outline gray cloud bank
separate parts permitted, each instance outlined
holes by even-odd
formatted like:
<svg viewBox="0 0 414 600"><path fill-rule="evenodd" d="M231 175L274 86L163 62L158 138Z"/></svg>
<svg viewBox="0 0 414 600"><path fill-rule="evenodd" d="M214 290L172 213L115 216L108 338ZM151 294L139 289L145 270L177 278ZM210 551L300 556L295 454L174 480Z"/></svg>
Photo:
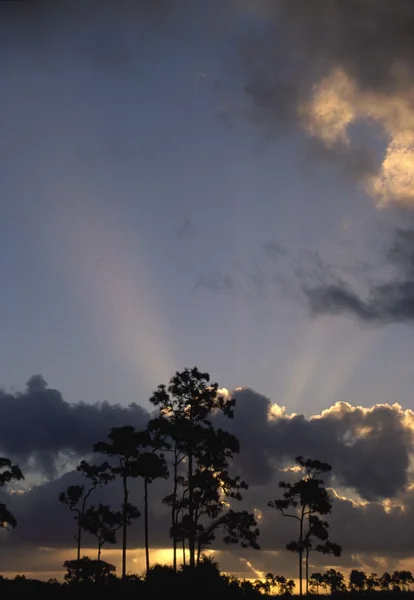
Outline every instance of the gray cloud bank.
<svg viewBox="0 0 414 600"><path fill-rule="evenodd" d="M304 291L309 303L310 309L313 315L334 314L345 314L355 317L361 322L374 325L381 325L389 323L410 322L414 321L414 231L410 229L400 229L395 232L393 243L386 257L386 262L394 273L388 280L375 283L370 285L367 293L364 297L356 291L348 282L341 280L305 286Z"/></svg>
<svg viewBox="0 0 414 600"><path fill-rule="evenodd" d="M34 376L29 380L25 392L12 394L0 390L0 414L7 416L0 421L0 447L2 452L13 457L24 466L30 464L42 474L51 475L55 474L61 455L83 455L90 452L93 443L106 436L111 427L121 426L128 422L139 428L144 427L148 419L148 414L145 409L135 403L127 407L116 404L103 403L87 404L82 402L71 404L65 401L59 391L48 388L47 384L41 376Z"/></svg>
<svg viewBox="0 0 414 600"><path fill-rule="evenodd" d="M248 557L261 564L264 570L271 570L267 564L276 558L270 553L281 550L293 534L290 522L266 507L267 501L279 496L278 481L295 475L282 470L299 454L329 461L333 467L333 475L327 482L338 494L331 519L332 537L344 546L344 566L355 565L355 554L371 556L388 555L394 560L414 554L414 540L410 534L408 525L414 515L414 496L411 470L414 414L398 405L378 405L368 409L339 403L311 418L288 413L265 397L246 387L235 392L237 402L235 418L225 425L240 438L241 450L233 468L251 484L243 502L243 508L260 510L262 528L261 543L264 553L241 553L237 550L223 555L223 560L240 572L240 557ZM58 391L49 389L41 377L30 379L27 389L21 394L1 394L0 409L5 417L2 421L0 436L2 453L24 462L27 476L33 468L46 470L50 479L23 493L3 493L6 502L20 523L4 542L1 553L9 553L10 570L23 568L17 556L32 547L36 561L38 548L66 548L71 546L74 532L72 516L57 500L59 493L72 483L79 482L80 475L75 471L59 473L62 457L68 456L73 461L89 454L93 442L104 439L111 426L133 423L137 427L144 426L149 414L135 403L127 407L108 404L67 404ZM168 535L169 517L166 508L157 500L169 492L169 481L151 486L151 543L156 548L169 547ZM95 495L94 502L103 501L117 507L121 502L119 486L114 483ZM131 547L142 547L142 520L138 520L131 530ZM131 490L133 500L139 507L142 503L143 491L139 482L133 482ZM289 568L288 558L278 558L279 563Z"/></svg>

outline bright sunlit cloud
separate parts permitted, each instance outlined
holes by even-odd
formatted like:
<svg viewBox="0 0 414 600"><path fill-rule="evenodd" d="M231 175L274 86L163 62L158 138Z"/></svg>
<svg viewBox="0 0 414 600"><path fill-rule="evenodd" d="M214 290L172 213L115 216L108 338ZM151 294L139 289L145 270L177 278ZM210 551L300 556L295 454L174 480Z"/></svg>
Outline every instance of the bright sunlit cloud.
<svg viewBox="0 0 414 600"><path fill-rule="evenodd" d="M374 197L379 207L392 202L411 206L414 202L414 86L405 83L404 72L396 72L396 76L406 84L392 93L367 91L360 89L347 73L338 68L315 85L311 99L300 107L299 111L304 127L309 134L318 138L328 149L338 144L350 148L349 128L353 124L360 122L370 122L380 126L383 134L386 149L381 165L375 174L366 176L363 182L364 189Z"/></svg>

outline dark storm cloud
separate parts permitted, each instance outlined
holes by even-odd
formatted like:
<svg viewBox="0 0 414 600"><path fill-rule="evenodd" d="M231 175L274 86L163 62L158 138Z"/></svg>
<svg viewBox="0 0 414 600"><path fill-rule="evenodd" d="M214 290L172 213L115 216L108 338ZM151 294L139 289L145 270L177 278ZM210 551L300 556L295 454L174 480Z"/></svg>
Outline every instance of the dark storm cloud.
<svg viewBox="0 0 414 600"><path fill-rule="evenodd" d="M1 451L24 463L33 457L38 467L50 474L54 471L60 453L82 455L91 451L93 443L105 437L112 427L121 426L130 423L139 428L144 427L148 419L148 413L140 406L134 403L127 407L106 402L93 404L79 403L71 404L65 401L58 390L49 389L41 376L35 376L29 380L26 390L22 393L11 394L0 390L0 414L8 416L0 421L0 445Z"/></svg>
<svg viewBox="0 0 414 600"><path fill-rule="evenodd" d="M389 323L410 322L414 321L414 230L406 229L396 231L393 243L386 257L387 263L393 270L393 276L387 281L371 285L367 294L363 297L359 294L345 281L322 283L304 286L304 291L309 303L310 310L313 315L333 314L345 314L355 317L360 321L368 324L381 325Z"/></svg>
<svg viewBox="0 0 414 600"><path fill-rule="evenodd" d="M247 63L254 72L254 76L247 88L247 92L254 102L263 120L296 118L295 109L297 104L309 91L309 86L334 67L342 68L364 89L389 92L399 85L394 66L403 63L411 69L414 55L414 40L412 34L414 23L414 4L409 0L391 3L387 0L315 0L311 2L304 0L280 0L276 2L264 0L260 5L265 25L259 32L255 41L251 36L245 42L244 50ZM255 3L251 1L250 5L253 11Z"/></svg>
<svg viewBox="0 0 414 600"><path fill-rule="evenodd" d="M382 324L396 322L412 321L414 317L414 281L397 281L392 283L375 286L365 300L362 298L346 284L330 286L306 290L312 314L337 314L346 313L354 316L363 322Z"/></svg>
<svg viewBox="0 0 414 600"><path fill-rule="evenodd" d="M412 430L406 424L405 412L398 406L376 406L369 410L340 403L325 411L317 418L306 418L302 415L287 415L278 409L268 418L272 404L269 399L249 389L235 391L237 406L235 418L221 424L236 434L241 444L241 452L236 461L236 467L249 482L256 485L264 485L274 480L274 469L300 454L326 460L333 465L337 485L353 489L364 498L369 499L391 497L400 492L408 482L408 467L411 454ZM66 402L58 390L48 389L42 377L31 378L24 393L0 395L0 412L7 416L0 427L0 443L1 451L19 461L29 471L34 466L52 476L65 456L68 463L90 453L94 442L105 438L111 427L122 426L129 423L138 428L144 427L150 414L136 403L126 407L107 403L87 404Z"/></svg>
<svg viewBox="0 0 414 600"><path fill-rule="evenodd" d="M283 469L299 454L325 460L333 466L332 477L325 482L342 494L363 498L366 502L352 501L340 496L336 497L331 522L332 539L343 545L347 553L404 556L414 552L414 537L410 535L407 524L414 516L414 491L407 486L411 483L409 466L412 455L414 415L398 406L380 405L367 409L340 402L311 419L301 415L288 415L283 408L273 405L269 399L248 388L235 391L236 407L234 419L217 422L236 434L240 441L241 451L235 460L234 469L251 484L240 507L261 514L261 547L269 553L262 554L234 550L225 558L236 572L245 571L243 558L250 558L258 569L272 570L265 566L273 559L271 552L284 549L285 543L294 536L291 519L284 519L275 511L267 508L267 502L279 495L278 481L295 479L296 473ZM70 450L79 456L89 453L94 441L104 438L110 427L127 423L142 426L149 415L135 404L128 408L107 404L86 405L66 403L58 391L47 388L42 377L31 378L25 393L12 395L1 394L0 409L8 418L4 420L0 435L3 451L26 459L26 475L31 476L29 458L40 453L46 464L53 464L57 456ZM20 525L8 535L7 546L11 548L9 566L18 569L17 548L63 548L71 546L74 532L72 514L56 500L61 492L69 485L83 482L82 475L72 470L22 493L2 493L2 498L15 515ZM150 491L151 544L155 548L169 547L169 515L167 507L158 501L170 492L170 481L153 483ZM105 502L116 508L121 504L121 488L116 481L93 493L92 503ZM130 547L142 548L143 522L140 518L131 528ZM142 510L143 488L140 480L131 482L131 500ZM347 564L356 566L348 554ZM218 550L224 549L220 541L215 545ZM85 539L86 546L93 545L92 540Z"/></svg>
<svg viewBox="0 0 414 600"><path fill-rule="evenodd" d="M413 435L411 428L406 426L404 412L398 406L378 405L369 410L351 406L345 403L338 403L315 418L308 419L301 415L277 415L270 420L266 417L271 406L270 400L252 390L246 389L235 393L237 409L234 421L228 423L228 427L240 438L241 452L238 463L246 479L256 484L264 484L273 480L274 469L285 461L292 461L298 455L317 457L332 464L336 485L353 489L362 497L369 500L391 497L399 493L408 482L408 473Z"/></svg>

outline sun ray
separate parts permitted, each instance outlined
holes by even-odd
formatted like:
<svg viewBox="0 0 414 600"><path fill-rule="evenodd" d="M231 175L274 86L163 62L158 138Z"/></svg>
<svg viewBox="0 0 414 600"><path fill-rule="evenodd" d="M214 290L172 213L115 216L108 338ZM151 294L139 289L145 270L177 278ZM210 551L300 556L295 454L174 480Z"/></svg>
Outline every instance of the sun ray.
<svg viewBox="0 0 414 600"><path fill-rule="evenodd" d="M72 197L84 197L88 189L74 190L67 186L60 194L59 202L49 202L47 208L48 218L53 221L53 228L47 238L48 246L47 251L53 256L58 258L54 265L55 269L63 270L81 305L117 359L123 361L141 376L144 382L151 388L170 377L180 362L175 360L176 354L172 347L168 324L164 317L160 299L162 283L154 280L148 256L136 233L134 239L115 206L103 201L72 201ZM98 191L94 190L95 197L99 197Z"/></svg>

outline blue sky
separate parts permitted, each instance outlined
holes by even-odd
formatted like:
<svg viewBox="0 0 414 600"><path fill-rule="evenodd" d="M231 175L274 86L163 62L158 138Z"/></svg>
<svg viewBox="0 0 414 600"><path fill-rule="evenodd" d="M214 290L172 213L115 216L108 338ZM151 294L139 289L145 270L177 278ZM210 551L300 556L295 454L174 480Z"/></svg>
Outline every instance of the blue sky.
<svg viewBox="0 0 414 600"><path fill-rule="evenodd" d="M0 348L0 384L6 389L21 389L31 374L40 373L70 401L145 402L153 389L178 369L197 364L225 387L251 386L293 411L317 412L339 400L368 406L378 402L397 402L414 409L410 365L414 342L411 329L403 324L371 330L343 317L312 318L296 294L280 283L281 269L295 287L295 272L270 260L264 245L277 242L298 258L306 251L317 252L329 263L351 265L362 259L374 263L395 217L389 208L379 212L371 198L333 163L313 160L304 148L306 133L298 128L278 131L269 138L266 125L251 118L251 101L243 90L249 80L237 50L237 36L254 23L246 14L232 24L196 21L193 15L179 12L161 19L150 17L134 24L122 11L114 18L104 12L99 20L86 10L84 22L58 17L46 21L38 36L29 34L17 17L3 45L0 106L1 276L0 316L3 343Z"/></svg>
<svg viewBox="0 0 414 600"><path fill-rule="evenodd" d="M332 537L345 547L337 568L376 571L411 568L414 549L409 525L414 519L412 358L414 349L414 165L413 6L411 0L361 0L357 3L327 0L141 0L0 2L0 387L14 394L0 394L0 440L2 451L25 470L26 492L7 494L5 500L20 524L0 550L3 573L61 574L62 561L73 554L71 514L64 515L56 498L65 486L79 481L74 466L111 427L129 422L141 429L149 418L143 407L158 384L167 383L174 371L196 365L237 396L237 413L229 428L240 439L241 451L234 464L250 485L245 506L262 513L263 552L249 557L264 574L274 568L276 555L281 573L295 576L296 564L284 549L291 519L274 518L265 507L286 472L279 468L299 454L332 462L336 500L332 518ZM154 560L169 558L160 504L153 503ZM138 524L131 536L130 566L133 572L143 570L142 535ZM223 570L246 573L238 553L219 553ZM115 485L104 498L114 506L119 502ZM137 482L132 495L140 505L142 491ZM24 385L33 374L43 374L50 388L37 378ZM118 562L118 548L108 558Z"/></svg>

